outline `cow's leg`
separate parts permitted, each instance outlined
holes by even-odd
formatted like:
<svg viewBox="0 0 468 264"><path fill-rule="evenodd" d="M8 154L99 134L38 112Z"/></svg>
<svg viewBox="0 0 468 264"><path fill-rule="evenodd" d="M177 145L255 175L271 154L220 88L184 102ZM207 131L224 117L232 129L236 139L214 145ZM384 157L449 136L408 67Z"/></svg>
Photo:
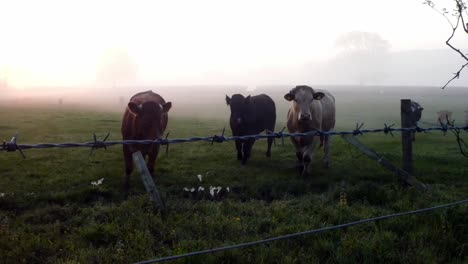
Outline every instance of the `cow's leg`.
<svg viewBox="0 0 468 264"><path fill-rule="evenodd" d="M305 177L309 175L310 174L309 170L311 170L310 168L311 160L311 156L306 152L308 151L304 151L303 159L303 163L302 176Z"/></svg>
<svg viewBox="0 0 468 264"><path fill-rule="evenodd" d="M243 155L244 153L242 160L242 165L245 165L248 159L250 158L251 154L252 147L255 141L255 139L248 139L244 141L243 150Z"/></svg>
<svg viewBox="0 0 468 264"><path fill-rule="evenodd" d="M242 140L235 140L235 144L237 152L237 160L242 160Z"/></svg>
<svg viewBox="0 0 468 264"><path fill-rule="evenodd" d="M154 178L154 167L155 161L159 152L160 145L158 144L153 144L148 154L148 158L147 165L148 170L152 177Z"/></svg>
<svg viewBox="0 0 468 264"><path fill-rule="evenodd" d="M303 156L304 170L303 168L302 176L305 176L312 175L312 170L311 165L313 157L313 150L315 149L317 142L320 142L320 138L318 137L313 137L311 140L310 144L308 144L305 148L304 146Z"/></svg>
<svg viewBox="0 0 468 264"><path fill-rule="evenodd" d="M329 166L329 149L331 142L331 136L327 135L325 135L324 138L324 150L323 163L325 168L328 168Z"/></svg>
<svg viewBox="0 0 468 264"><path fill-rule="evenodd" d="M268 145L266 155L267 157L271 157L271 147L274 140L275 139L271 137L270 136L267 140ZM267 134L271 134L271 131L269 130L267 130Z"/></svg>
<svg viewBox="0 0 468 264"><path fill-rule="evenodd" d="M295 147L296 151L296 155L297 159L296 167L299 171L300 175L302 173L303 169L303 150L301 146L300 145L300 139L297 139L293 137L291 137L291 141Z"/></svg>
<svg viewBox="0 0 468 264"><path fill-rule="evenodd" d="M123 149L125 165L125 173L123 186L126 191L128 191L130 184L129 186L129 182L130 176L133 170L133 164L131 147L128 145L123 145Z"/></svg>

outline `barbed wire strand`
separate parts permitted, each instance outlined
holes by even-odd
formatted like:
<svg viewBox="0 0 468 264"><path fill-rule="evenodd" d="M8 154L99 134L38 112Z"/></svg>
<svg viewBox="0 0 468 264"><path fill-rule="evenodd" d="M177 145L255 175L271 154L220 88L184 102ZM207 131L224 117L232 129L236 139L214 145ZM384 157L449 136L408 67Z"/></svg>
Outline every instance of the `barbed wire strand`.
<svg viewBox="0 0 468 264"><path fill-rule="evenodd" d="M275 241L294 238L301 236L309 235L319 233L330 230L340 229L360 224L402 216L407 215L417 214L433 210L450 207L466 203L468 203L468 199L450 203L416 210L398 213L388 215L365 219L344 224L326 227L290 234L266 239L222 247L198 251L188 253L184 254L176 255L155 259L144 261L134 263L137 264L143 264L156 263L179 259L194 256L205 254L216 253L214 252L224 251L242 248L255 245L264 244Z"/></svg>
<svg viewBox="0 0 468 264"><path fill-rule="evenodd" d="M104 141L108 138L108 134L102 142L96 139L92 142L78 143L74 143L70 142L66 143L50 143L28 144L17 144L17 134L8 142L4 142L0 147L0 151L5 151L10 152L18 150L31 149L60 148L89 147L93 149L102 148L115 145L132 145L139 144L146 145L157 144L164 145L191 142L205 141L211 143L215 142L222 143L220 142L240 140L272 138L297 137L319 136L348 135L360 135L368 133L382 133L394 135L391 132L418 132L441 131L445 133L452 130L459 131L468 130L468 126L460 127L445 125L439 127L419 128L421 127L403 128L393 128L390 126L385 125L384 129L361 129L364 124L358 125L357 123L355 130L349 131L320 131L316 130L302 133L284 133L283 131L264 134L249 135L243 136L234 136L228 137L224 136L224 129L221 136L216 135L207 137L196 137L176 139L160 138L153 140L133 140L111 141Z"/></svg>

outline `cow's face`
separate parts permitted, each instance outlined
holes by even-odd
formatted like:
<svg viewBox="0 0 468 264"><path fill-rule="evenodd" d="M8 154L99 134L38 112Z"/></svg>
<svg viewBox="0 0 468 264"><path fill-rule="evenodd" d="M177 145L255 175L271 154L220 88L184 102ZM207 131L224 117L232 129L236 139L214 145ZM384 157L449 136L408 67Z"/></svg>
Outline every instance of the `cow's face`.
<svg viewBox="0 0 468 264"><path fill-rule="evenodd" d="M156 139L161 137L162 132L162 115L168 112L172 105L171 102L169 102L162 104L155 102L150 101L138 105L132 102L129 103L128 106L131 112L137 116L136 121L137 130L139 131L139 137L146 139Z"/></svg>
<svg viewBox="0 0 468 264"><path fill-rule="evenodd" d="M306 122L312 120L311 105L314 100L319 100L324 97L324 93L320 92L315 92L311 87L305 86L296 86L296 87L289 92L290 93L285 94L284 98L289 101L293 101L293 106L295 110L298 114L298 121Z"/></svg>
<svg viewBox="0 0 468 264"><path fill-rule="evenodd" d="M419 121L422 115L422 112L424 109L420 104L414 101L412 101L411 104L411 116L413 123L415 123Z"/></svg>
<svg viewBox="0 0 468 264"><path fill-rule="evenodd" d="M237 126L240 126L252 117L252 113L251 109L252 105L250 99L250 95L246 97L240 94L234 94L231 99L230 97L226 95L226 104L230 106L231 114L231 122Z"/></svg>

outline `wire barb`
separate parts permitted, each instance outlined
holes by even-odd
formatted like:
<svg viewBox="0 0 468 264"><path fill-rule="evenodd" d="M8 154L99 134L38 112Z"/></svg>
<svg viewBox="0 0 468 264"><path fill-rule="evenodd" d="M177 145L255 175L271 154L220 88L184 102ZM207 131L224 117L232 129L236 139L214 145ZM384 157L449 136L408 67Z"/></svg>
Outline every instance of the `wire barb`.
<svg viewBox="0 0 468 264"><path fill-rule="evenodd" d="M427 131L424 129L420 127L416 124L415 127L415 131L419 133L422 132L426 133Z"/></svg>
<svg viewBox="0 0 468 264"><path fill-rule="evenodd" d="M384 123L384 133L385 135L390 134L393 138L394 136L392 132L393 129L391 128L396 124L393 124L389 126L388 127L386 123Z"/></svg>
<svg viewBox="0 0 468 264"><path fill-rule="evenodd" d="M93 133L93 139L94 141L89 154L91 156L93 153L95 149L104 148L106 150L107 150L107 146L105 142L108 138L110 134L110 132L108 132L102 141L98 140L96 134L97 133Z"/></svg>
<svg viewBox="0 0 468 264"><path fill-rule="evenodd" d="M225 132L225 128L224 126L221 136L215 135L212 137L212 142L211 142L213 146L213 144L214 142L221 143L227 140L226 139L224 136Z"/></svg>
<svg viewBox="0 0 468 264"><path fill-rule="evenodd" d="M364 126L364 122L363 124L362 122L360 126L359 123L356 123L356 129L352 132L354 136L361 135L363 135L362 130L361 132L361 128ZM319 133L321 133L320 131Z"/></svg>
<svg viewBox="0 0 468 264"><path fill-rule="evenodd" d="M276 133L274 133L276 137L277 138L281 138L282 140L282 146L284 146L284 134L283 132L285 131L286 127L282 127L284 128L280 131Z"/></svg>
<svg viewBox="0 0 468 264"><path fill-rule="evenodd" d="M23 159L26 159L26 157L20 146L18 146L17 141L18 136L18 132L15 133L15 134L9 142L3 141L2 148L2 150L4 150L8 152L13 152L17 150L18 150Z"/></svg>

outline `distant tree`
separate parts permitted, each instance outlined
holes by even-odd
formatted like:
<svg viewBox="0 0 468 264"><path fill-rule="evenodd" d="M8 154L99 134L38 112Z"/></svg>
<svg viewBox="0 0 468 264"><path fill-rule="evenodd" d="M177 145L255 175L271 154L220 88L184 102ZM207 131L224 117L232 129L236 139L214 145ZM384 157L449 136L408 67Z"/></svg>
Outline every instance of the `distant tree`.
<svg viewBox="0 0 468 264"><path fill-rule="evenodd" d="M452 81L459 78L461 73L468 64L468 54L464 54L462 50L452 45L451 41L455 35L460 32L464 35L468 34L468 18L467 5L468 1L458 0L453 0L455 5L454 9L450 10L445 7L441 9L437 8L434 1L429 0L425 0L423 4L425 4L443 16L450 25L452 29L451 35L449 37L445 42L448 46L462 57L466 62L459 69L454 75L442 88L443 89L449 85Z"/></svg>
<svg viewBox="0 0 468 264"><path fill-rule="evenodd" d="M377 82L384 76L384 69L390 45L388 41L384 39L377 33L357 31L349 32L342 35L335 41L335 46L340 49L340 55L339 57L345 64L347 71L354 71L355 77L361 85L371 82Z"/></svg>
<svg viewBox="0 0 468 264"><path fill-rule="evenodd" d="M126 50L116 49L106 51L102 56L101 60L98 66L97 77L97 81L101 83L114 86L123 85L128 85L136 80L137 72L137 66L135 62L131 57L129 53Z"/></svg>

